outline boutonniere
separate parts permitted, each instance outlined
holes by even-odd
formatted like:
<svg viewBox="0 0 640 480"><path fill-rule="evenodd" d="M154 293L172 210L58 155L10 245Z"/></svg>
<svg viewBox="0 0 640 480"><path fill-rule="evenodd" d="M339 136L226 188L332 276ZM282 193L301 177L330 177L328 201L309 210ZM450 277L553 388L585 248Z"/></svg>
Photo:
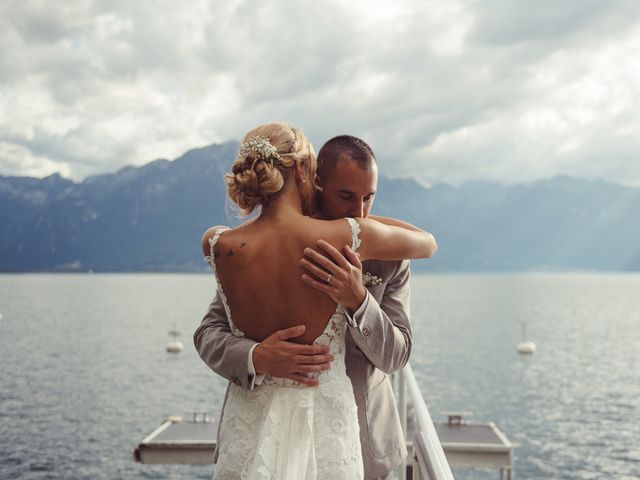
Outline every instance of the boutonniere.
<svg viewBox="0 0 640 480"><path fill-rule="evenodd" d="M363 275L363 285L366 287L370 287L375 286L382 285L383 282L381 278L374 275L366 271Z"/></svg>

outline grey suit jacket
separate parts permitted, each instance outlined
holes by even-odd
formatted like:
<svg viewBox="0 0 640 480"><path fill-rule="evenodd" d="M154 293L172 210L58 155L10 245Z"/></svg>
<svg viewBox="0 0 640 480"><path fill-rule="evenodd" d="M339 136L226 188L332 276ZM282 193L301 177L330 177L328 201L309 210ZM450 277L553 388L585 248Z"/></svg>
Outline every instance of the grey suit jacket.
<svg viewBox="0 0 640 480"><path fill-rule="evenodd" d="M388 374L401 369L409 359L412 343L412 334L409 318L409 306L410 300L409 281L410 273L408 261L396 262L364 261L362 270L382 279L382 285L368 287L366 307L353 316L357 326L349 326L349 334L346 339L346 369L352 383L358 410L361 443L366 479L378 478L386 475L405 458L407 451L391 384ZM255 342L243 337L233 337L223 305L217 293L194 336L194 344L201 358L213 371L247 390L251 384L248 367L248 355ZM217 447L213 457L216 462L218 452Z"/></svg>

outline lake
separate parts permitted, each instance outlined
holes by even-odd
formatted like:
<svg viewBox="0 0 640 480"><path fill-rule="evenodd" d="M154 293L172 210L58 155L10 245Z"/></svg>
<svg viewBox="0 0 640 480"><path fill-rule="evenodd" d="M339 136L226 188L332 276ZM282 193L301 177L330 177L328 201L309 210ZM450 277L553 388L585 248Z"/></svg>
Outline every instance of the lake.
<svg viewBox="0 0 640 480"><path fill-rule="evenodd" d="M640 477L640 274L559 273L555 274L414 274L412 281L412 317L414 340L411 362L434 420L445 410L473 411L472 421L493 421L519 447L515 451L516 478L533 479L628 479ZM159 466L135 464L131 455L136 445L168 416L204 410L217 417L227 382L213 374L199 359L191 339L213 295L216 285L210 274L27 274L0 277L0 478L46 479L51 478L210 478L211 466ZM532 357L516 354L523 321L538 350ZM164 351L174 324L186 349L176 356ZM456 478L498 478L495 471L455 470Z"/></svg>

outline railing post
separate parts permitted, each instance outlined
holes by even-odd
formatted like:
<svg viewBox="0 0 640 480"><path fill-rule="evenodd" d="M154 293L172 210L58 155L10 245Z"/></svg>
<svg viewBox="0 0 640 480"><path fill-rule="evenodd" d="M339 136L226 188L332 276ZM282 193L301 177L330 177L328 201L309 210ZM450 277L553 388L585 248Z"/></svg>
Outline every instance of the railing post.
<svg viewBox="0 0 640 480"><path fill-rule="evenodd" d="M453 480L453 476L447 459L443 450L434 425L410 364L406 364L402 371L405 382L405 389L409 394L414 408L417 427L417 432L413 442L414 453L420 470L417 477L415 468L413 472L414 478L427 478L431 480Z"/></svg>
<svg viewBox="0 0 640 480"><path fill-rule="evenodd" d="M399 414L404 438L406 444L407 434L407 404L406 385L404 368L398 373L398 386ZM399 476L399 480L406 480L407 462L406 458L400 466Z"/></svg>
<svg viewBox="0 0 640 480"><path fill-rule="evenodd" d="M415 451L416 448L414 444L413 450L414 448L414 452L412 452L412 480L424 480L422 474L417 454Z"/></svg>

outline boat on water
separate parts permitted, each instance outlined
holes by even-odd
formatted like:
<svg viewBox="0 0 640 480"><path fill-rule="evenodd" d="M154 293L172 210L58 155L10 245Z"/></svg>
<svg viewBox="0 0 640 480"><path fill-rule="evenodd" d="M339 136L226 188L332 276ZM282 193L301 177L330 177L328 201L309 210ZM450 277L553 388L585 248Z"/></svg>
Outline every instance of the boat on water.
<svg viewBox="0 0 640 480"><path fill-rule="evenodd" d="M451 466L493 468L498 469L501 479L511 480L514 476L513 451L515 447L493 422L471 422L466 419L472 412L442 412L448 420L434 423L409 362L402 370L394 375L394 388L402 425L410 455L396 471L395 478L421 480L453 480ZM134 460L144 464L211 464L217 432L217 424L204 412L194 412L191 418L174 417L168 418L158 427L143 439L134 450ZM413 405L413 417L408 419L408 405Z"/></svg>

